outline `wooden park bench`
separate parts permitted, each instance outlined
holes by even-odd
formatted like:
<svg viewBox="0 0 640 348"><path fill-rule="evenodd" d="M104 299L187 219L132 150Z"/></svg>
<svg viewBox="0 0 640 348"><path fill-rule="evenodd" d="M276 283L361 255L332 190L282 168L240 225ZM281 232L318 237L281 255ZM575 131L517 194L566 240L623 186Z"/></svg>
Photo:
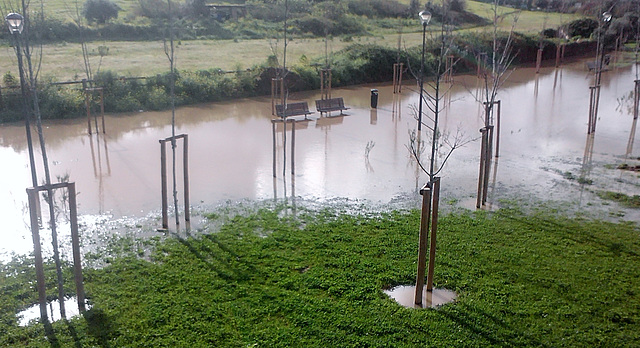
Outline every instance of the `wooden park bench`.
<svg viewBox="0 0 640 348"><path fill-rule="evenodd" d="M316 107L317 111L321 113L321 116L324 113L328 113L334 111L340 111L341 116L344 110L348 110L349 108L344 106L343 98L339 97L341 98L336 98L316 100Z"/></svg>
<svg viewBox="0 0 640 348"><path fill-rule="evenodd" d="M284 109L282 104L276 104L276 114L280 117L298 116L303 115L305 116L305 120L308 115L313 114L309 110L307 102L297 102L293 103L287 103Z"/></svg>

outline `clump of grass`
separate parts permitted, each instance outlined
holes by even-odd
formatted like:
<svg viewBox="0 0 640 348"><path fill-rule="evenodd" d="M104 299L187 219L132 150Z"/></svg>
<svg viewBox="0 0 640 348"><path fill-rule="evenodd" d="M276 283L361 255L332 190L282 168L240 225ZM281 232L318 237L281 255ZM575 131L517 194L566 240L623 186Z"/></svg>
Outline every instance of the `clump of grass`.
<svg viewBox="0 0 640 348"><path fill-rule="evenodd" d="M624 163L617 166L617 169L623 170L634 171L640 171L640 165L630 165L626 163Z"/></svg>
<svg viewBox="0 0 640 348"><path fill-rule="evenodd" d="M563 173L562 174L563 178L567 179L568 180L576 180L577 178L574 174L568 171Z"/></svg>
<svg viewBox="0 0 640 348"><path fill-rule="evenodd" d="M577 178L577 180L579 184L587 185L591 185L593 184L593 180L589 178L581 177Z"/></svg>
<svg viewBox="0 0 640 348"><path fill-rule="evenodd" d="M593 180L589 178L587 178L583 176L577 176L571 172L567 171L562 173L563 178L570 181L575 181L583 185L591 185L593 184Z"/></svg>
<svg viewBox="0 0 640 348"><path fill-rule="evenodd" d="M600 191L596 194L602 199L614 201L626 207L633 208L640 208L640 195L635 195L631 196L623 193L610 191Z"/></svg>

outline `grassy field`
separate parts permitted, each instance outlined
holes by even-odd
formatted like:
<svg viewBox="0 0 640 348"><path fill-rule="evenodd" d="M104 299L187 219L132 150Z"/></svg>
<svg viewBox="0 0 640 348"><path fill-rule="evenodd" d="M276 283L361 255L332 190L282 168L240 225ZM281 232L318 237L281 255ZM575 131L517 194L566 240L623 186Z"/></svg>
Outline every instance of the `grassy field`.
<svg viewBox="0 0 640 348"><path fill-rule="evenodd" d="M351 216L329 209L311 213L299 209L296 219L283 206L229 219L213 213L210 218L224 223L221 231L194 238L184 236L161 241L113 240L113 246L120 254L92 255L108 262L104 268L86 270L86 290L94 307L82 317L48 327L34 322L27 327L17 327L12 309L35 300L36 295L28 284L32 268L23 266L2 267L0 345L11 347L69 347L73 346L130 347L280 347L431 346L436 347L487 346L535 347L580 346L632 347L640 345L640 230L636 224L604 222L554 215L542 206L540 212L524 213L516 209L504 209L494 213L462 212L441 217L434 285L457 291L458 301L436 309L417 310L400 306L381 292L387 287L414 282L419 212ZM142 249L154 244L150 256ZM47 274L54 284L52 271Z"/></svg>
<svg viewBox="0 0 640 348"><path fill-rule="evenodd" d="M258 39L260 40L241 40L237 42L230 40L202 40L182 41L178 47L178 68L184 70L220 68L226 70L234 70L238 68L248 68L264 62L276 46L273 40ZM109 53L101 62L97 54L93 56L91 63L95 72L99 65L102 70L110 70L126 76L146 76L168 71L168 62L164 53L162 41L129 42L117 41L89 43L89 48L95 52L99 46L109 47ZM54 76L59 80L69 80L84 76L80 44L62 43L43 46L42 75ZM578 17L575 15L522 11L515 30L533 35L541 31L543 27L555 27ZM330 41L330 51L337 51L353 43L374 43L389 47L397 47L399 36L396 29L376 29L371 36L354 37L351 41L336 37ZM324 57L325 45L323 39L300 39L294 38L288 47L288 61L295 64L303 55L311 59ZM14 76L18 76L15 54L9 46L0 47L0 75L11 72ZM421 44L420 24L416 22L414 27L404 26L402 36L403 46L409 47ZM472 1L467 1L469 10L486 18L493 18L489 4ZM513 22L514 9L502 7L498 10L501 15L500 29L509 30ZM65 8L62 2L51 1L46 4L54 9L61 11ZM464 30L492 30L491 26ZM281 56L282 42L277 47ZM133 1L126 1L130 6Z"/></svg>

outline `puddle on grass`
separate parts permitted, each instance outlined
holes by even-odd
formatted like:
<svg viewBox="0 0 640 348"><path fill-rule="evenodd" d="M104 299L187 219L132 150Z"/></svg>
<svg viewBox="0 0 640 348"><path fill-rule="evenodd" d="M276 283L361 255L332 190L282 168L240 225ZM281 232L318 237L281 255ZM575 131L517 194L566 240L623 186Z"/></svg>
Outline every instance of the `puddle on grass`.
<svg viewBox="0 0 640 348"><path fill-rule="evenodd" d="M418 98L413 81L408 81L404 94L394 94L389 83L333 89L333 95L342 97L349 107L344 116L322 117L317 113L296 125L295 174L291 174L291 134L289 125L286 140L283 125L276 126L276 178L273 177L273 141L270 98L261 97L185 107L177 109L177 133L189 134L190 201L195 211L208 211L223 204L246 201L313 202L323 206L342 199L367 206L393 205L400 208L415 207L420 201L418 191L427 179L408 152L409 132L417 128L413 115ZM498 94L502 104L502 123L499 160L493 162L488 207L499 207L502 200L528 198L541 201L556 200L567 203L576 211L586 210L594 217L621 212L626 220L640 220L640 210L620 209L617 204L601 205L595 190L609 190L633 195L640 194L637 173L605 168L622 164L639 165L639 146L633 146L636 137L629 107L619 107L621 98L633 91L635 68L629 67L608 71L603 78L596 136L586 135L591 75L584 68L584 61L579 61L557 69L544 67L538 75L532 67L515 70ZM44 130L53 177L67 175L76 184L81 236L84 245L91 244L87 239L132 233L137 237L154 234L154 228L138 227L146 224L160 227L159 210L161 205L159 140L171 134L171 112L164 111L106 115L106 134L88 136L86 119L47 121ZM454 151L442 172L441 200L457 201L459 206L475 210L479 154L478 130L482 125L482 108L476 99L479 82L474 76L456 76L440 121L442 134L456 134L459 130L466 138L477 139ZM23 123L0 125L0 161L8 170L0 172L0 219L6 232L0 251L0 260L10 253L28 254L32 249L25 189L31 182ZM306 101L312 108L320 91L291 93L291 101ZM379 89L378 109L372 111L370 105L370 88ZM178 190L182 204L182 168L178 166ZM182 163L182 151L178 142L177 163Z"/></svg>
<svg viewBox="0 0 640 348"><path fill-rule="evenodd" d="M40 308L39 304L36 304L18 313L17 316L19 319L19 326L26 326L33 320L40 320ZM80 314L78 307L77 297L73 296L64 300L66 319L69 319ZM52 322L57 321L61 319L60 310L60 304L58 300L55 300L47 303L47 313L49 321ZM88 304L86 304L86 309L88 310L92 307Z"/></svg>
<svg viewBox="0 0 640 348"><path fill-rule="evenodd" d="M425 286L422 297L422 304L420 305L415 304L415 285L413 286L398 286L388 290L384 290L384 293L401 305L407 308L437 308L448 303L455 302L457 295L454 291L443 289L433 289L433 291L427 291Z"/></svg>

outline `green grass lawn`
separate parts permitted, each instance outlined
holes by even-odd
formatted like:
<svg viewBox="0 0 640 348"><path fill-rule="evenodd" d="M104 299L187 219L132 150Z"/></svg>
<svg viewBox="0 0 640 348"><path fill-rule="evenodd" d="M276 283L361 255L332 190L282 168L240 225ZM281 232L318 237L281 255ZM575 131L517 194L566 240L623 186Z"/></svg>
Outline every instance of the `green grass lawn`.
<svg viewBox="0 0 640 348"><path fill-rule="evenodd" d="M141 243L123 239L117 244L122 256L110 258L107 267L86 270L86 291L94 306L86 315L67 322L57 322L47 329L37 322L20 329L11 318L10 306L21 302L16 294L26 295L26 301L36 301L33 291L20 291L29 285L22 281L30 273L12 272L3 266L0 341L4 346L51 347L93 346L110 347L279 347L423 346L446 347L460 346L625 347L640 346L640 230L636 224L595 221L540 212L524 213L516 209L504 209L494 213L466 212L449 214L440 219L435 285L459 292L458 302L435 309L412 309L401 307L381 292L387 287L414 282L419 213L384 213L367 217L347 215L329 209L311 214L300 211L295 219L283 209L267 209L225 221L221 231L193 238L174 238L156 242L150 257L142 258ZM45 329L49 331L49 340L44 338Z"/></svg>

